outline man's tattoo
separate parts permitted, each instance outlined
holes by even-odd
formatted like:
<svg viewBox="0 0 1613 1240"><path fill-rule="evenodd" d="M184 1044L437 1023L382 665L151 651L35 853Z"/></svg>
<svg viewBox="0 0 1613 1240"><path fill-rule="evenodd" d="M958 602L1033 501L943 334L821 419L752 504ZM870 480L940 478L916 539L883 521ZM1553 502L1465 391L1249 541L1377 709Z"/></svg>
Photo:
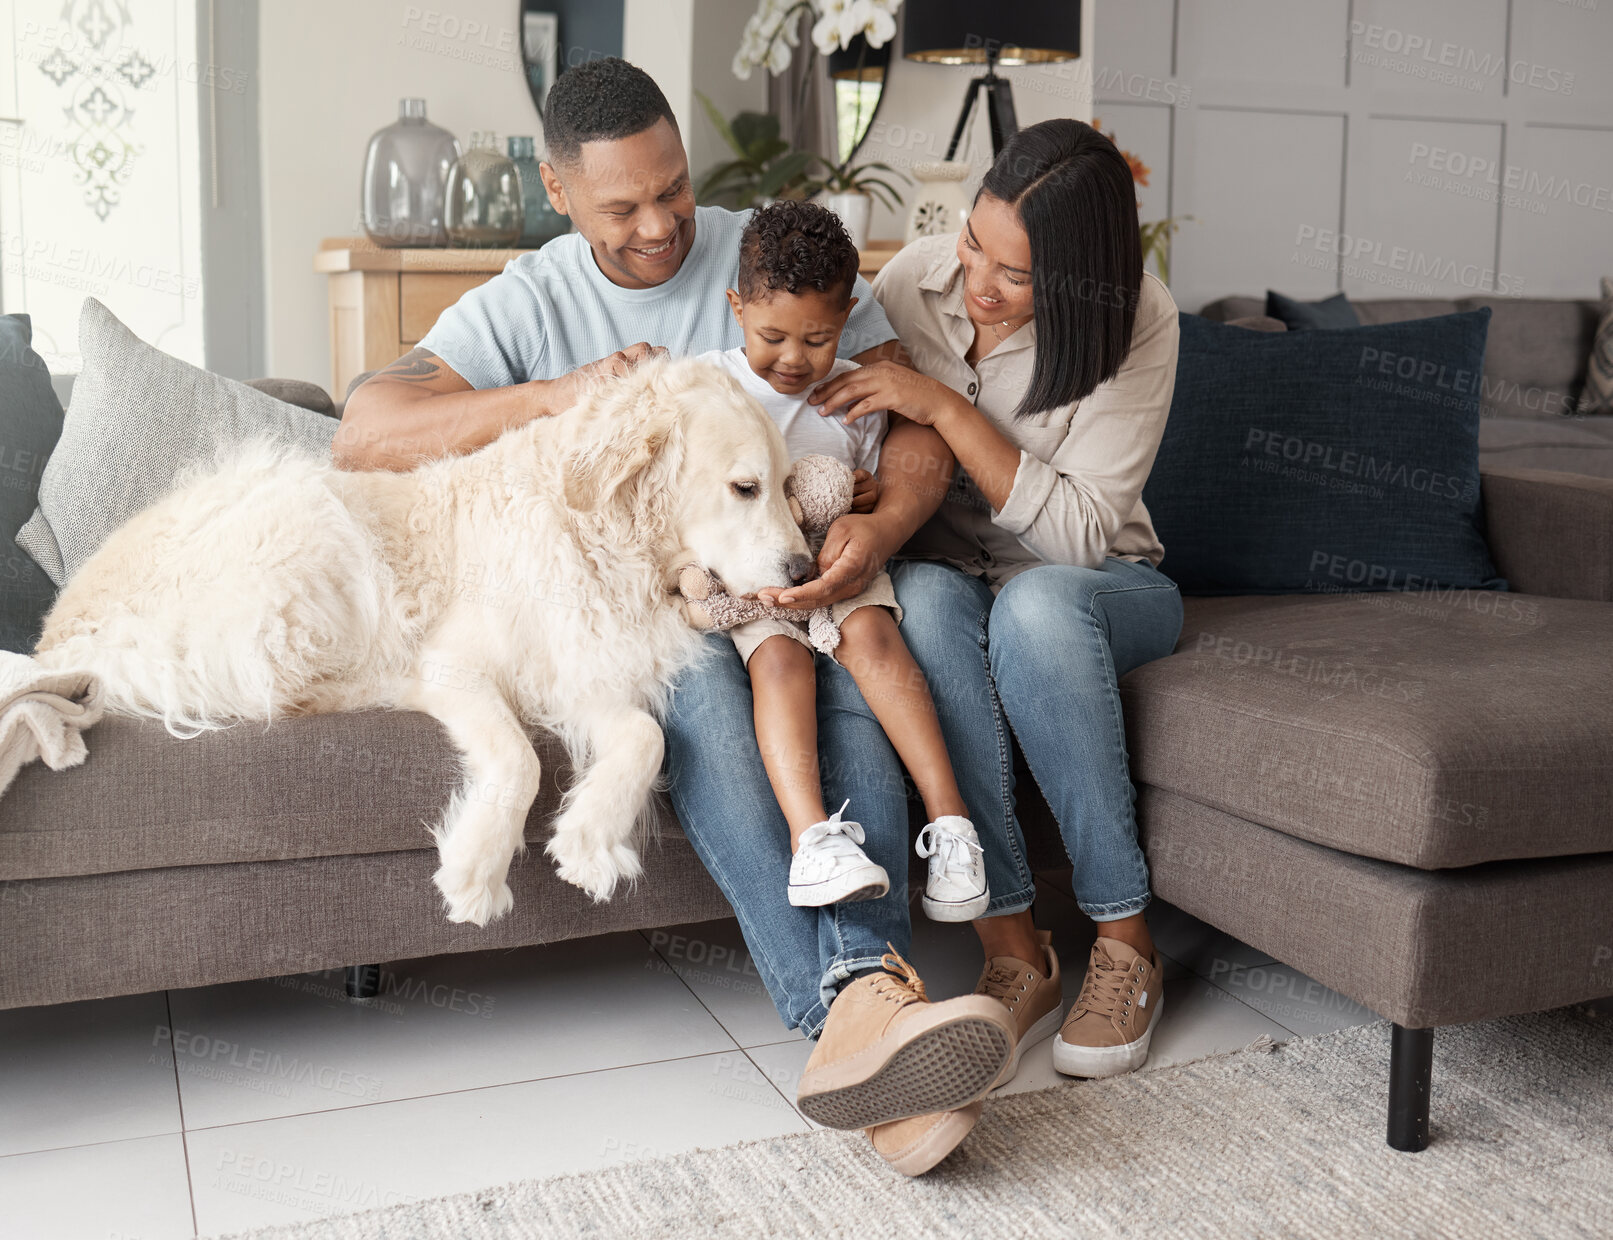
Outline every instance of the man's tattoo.
<svg viewBox="0 0 1613 1240"><path fill-rule="evenodd" d="M437 355L426 349L417 347L401 358L378 372L375 378L387 378L410 382L426 381L437 377L443 369L436 361Z"/></svg>

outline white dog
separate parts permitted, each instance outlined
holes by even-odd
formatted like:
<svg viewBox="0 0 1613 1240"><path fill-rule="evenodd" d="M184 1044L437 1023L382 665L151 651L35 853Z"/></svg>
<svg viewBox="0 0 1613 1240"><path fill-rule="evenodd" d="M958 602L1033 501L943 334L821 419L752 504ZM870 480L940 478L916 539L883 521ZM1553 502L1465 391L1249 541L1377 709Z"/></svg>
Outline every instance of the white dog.
<svg viewBox="0 0 1613 1240"><path fill-rule="evenodd" d="M407 473L338 471L327 458L254 441L205 474L188 469L171 492L129 521L68 582L46 620L35 657L48 666L94 671L104 682L108 712L161 719L174 735L311 713L387 708L420 710L440 720L463 759L465 780L433 831L441 862L435 876L451 920L484 925L513 906L506 877L539 785L540 765L522 725L540 725L559 734L578 771L546 848L561 876L601 901L641 872L634 831L664 756L658 716L673 678L701 649L670 589L677 568L692 561L708 566L738 595L791 584L809 571L808 549L782 490L789 463L779 430L732 379L704 362L655 360L599 385L567 414L533 420L474 453L431 461Z"/></svg>

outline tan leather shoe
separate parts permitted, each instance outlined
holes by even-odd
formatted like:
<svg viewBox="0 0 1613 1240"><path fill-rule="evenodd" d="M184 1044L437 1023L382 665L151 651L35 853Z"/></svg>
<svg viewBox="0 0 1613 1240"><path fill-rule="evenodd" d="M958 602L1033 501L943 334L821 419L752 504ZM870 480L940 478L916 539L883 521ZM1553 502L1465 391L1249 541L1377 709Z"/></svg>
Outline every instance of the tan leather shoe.
<svg viewBox="0 0 1613 1240"><path fill-rule="evenodd" d="M1148 960L1124 943L1100 935L1093 947L1082 991L1064 1023L1054 1046L1054 1066L1060 1073L1082 1077L1106 1077L1136 1070L1146 1062L1151 1036L1163 1004L1163 976L1157 952Z"/></svg>
<svg viewBox="0 0 1613 1240"><path fill-rule="evenodd" d="M1011 956L992 957L986 961L974 993L991 997L1004 1004L1014 1019L1017 1037L1012 1054L994 1088L1007 1084L1016 1075L1022 1051L1053 1035L1060 1027L1062 988L1059 960L1051 945L1051 932L1038 930L1036 935L1045 958L1035 966Z"/></svg>
<svg viewBox="0 0 1613 1240"><path fill-rule="evenodd" d="M986 1095L1011 1055L1015 1032L1011 1018L999 1001L975 994L931 1004L915 969L892 950L881 959L882 971L857 978L843 989L830 1007L828 1017L801 1078L797 1101L803 1113L819 1124L838 1129L869 1128L928 1113L958 1110Z"/></svg>
<svg viewBox="0 0 1613 1240"><path fill-rule="evenodd" d="M910 1177L924 1174L933 1168L955 1149L974 1127L983 1109L983 1103L976 1102L952 1111L920 1115L870 1128L868 1134L876 1152L898 1171Z"/></svg>

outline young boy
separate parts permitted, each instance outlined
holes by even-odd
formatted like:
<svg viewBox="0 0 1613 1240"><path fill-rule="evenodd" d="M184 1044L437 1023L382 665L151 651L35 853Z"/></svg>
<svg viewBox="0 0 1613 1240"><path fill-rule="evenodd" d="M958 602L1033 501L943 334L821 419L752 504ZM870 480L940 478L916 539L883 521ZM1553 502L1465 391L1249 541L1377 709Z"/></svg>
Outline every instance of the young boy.
<svg viewBox="0 0 1613 1240"><path fill-rule="evenodd" d="M755 212L742 234L738 286L726 293L744 333L744 347L701 356L731 372L780 427L793 461L811 452L831 456L856 471L853 511L872 511L879 491L873 476L888 423L884 412L863 417L848 426L840 417L825 416L806 400L815 385L856 366L835 356L851 306L859 255L836 215L813 204L785 200ZM833 605L831 614L842 635L834 657L848 670L917 785L930 821L919 838L918 854L931 859L923 908L933 920L966 921L984 913L989 899L981 847L959 792L925 680L897 630L900 612L888 574L882 571L863 593ZM859 847L865 838L861 825L825 811L819 774L814 657L802 622L762 618L729 630L752 679L756 735L763 761L791 834L790 903L814 907L882 896L889 890L889 875Z"/></svg>

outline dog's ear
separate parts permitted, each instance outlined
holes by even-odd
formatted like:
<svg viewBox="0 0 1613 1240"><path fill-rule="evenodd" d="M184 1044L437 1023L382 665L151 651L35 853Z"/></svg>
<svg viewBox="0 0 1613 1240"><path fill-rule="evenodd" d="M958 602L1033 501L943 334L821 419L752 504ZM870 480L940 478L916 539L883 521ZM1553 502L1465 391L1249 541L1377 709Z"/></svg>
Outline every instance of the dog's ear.
<svg viewBox="0 0 1613 1240"><path fill-rule="evenodd" d="M592 512L599 510L652 461L665 445L672 432L672 419L647 401L640 403L636 413L642 416L619 417L605 436L582 444L567 456L564 469L564 495L568 506L577 511Z"/></svg>

